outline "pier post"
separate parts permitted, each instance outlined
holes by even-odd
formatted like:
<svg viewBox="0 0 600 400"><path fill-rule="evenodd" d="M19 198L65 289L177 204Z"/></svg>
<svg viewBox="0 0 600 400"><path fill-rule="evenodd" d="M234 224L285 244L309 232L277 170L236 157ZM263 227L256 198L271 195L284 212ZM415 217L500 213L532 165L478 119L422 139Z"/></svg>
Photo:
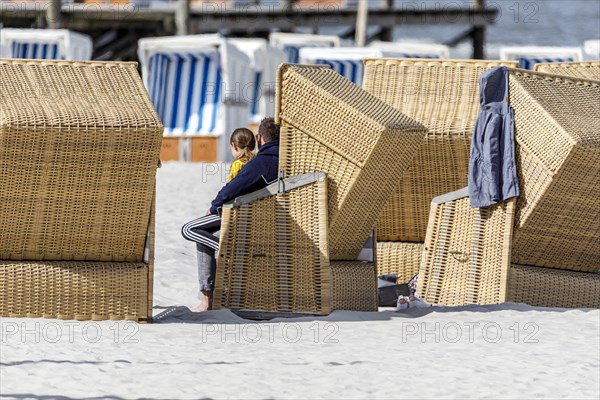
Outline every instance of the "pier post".
<svg viewBox="0 0 600 400"><path fill-rule="evenodd" d="M389 41L389 42L393 41L393 27L388 26L384 26L381 28L381 32L380 39L383 41ZM394 6L394 0L387 0L386 2L386 6L387 10L393 10Z"/></svg>
<svg viewBox="0 0 600 400"><path fill-rule="evenodd" d="M62 27L62 17L61 4L61 0L51 0L46 10L45 15L46 24L48 28L53 29L58 29Z"/></svg>
<svg viewBox="0 0 600 400"><path fill-rule="evenodd" d="M368 1L359 1L357 12L355 35L355 45L358 47L364 47L366 44L367 24L368 12Z"/></svg>
<svg viewBox="0 0 600 400"><path fill-rule="evenodd" d="M177 7L175 13L176 35L186 35L189 33L190 9L190 0L179 0L177 3Z"/></svg>
<svg viewBox="0 0 600 400"><path fill-rule="evenodd" d="M472 59L485 59L485 53L484 49L485 43L485 37L486 29L484 24L480 26L473 26L472 32L473 50ZM485 6L485 0L474 0L474 6L478 9L482 10Z"/></svg>

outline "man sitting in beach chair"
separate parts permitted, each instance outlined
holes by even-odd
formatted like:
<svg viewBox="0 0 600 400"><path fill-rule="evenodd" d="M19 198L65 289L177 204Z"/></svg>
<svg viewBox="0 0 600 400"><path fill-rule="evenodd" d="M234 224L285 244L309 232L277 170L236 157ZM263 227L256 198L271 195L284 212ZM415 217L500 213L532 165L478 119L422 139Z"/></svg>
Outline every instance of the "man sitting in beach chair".
<svg viewBox="0 0 600 400"><path fill-rule="evenodd" d="M216 252L219 246L219 237L215 234L220 230L221 220L219 210L223 204L240 196L261 189L271 182L277 179L279 156L279 126L275 124L273 118L266 118L261 121L258 131L257 139L259 150L256 156L246 163L236 176L221 189L211 204L210 208L204 216L187 223L182 227L182 234L185 239L195 242L197 247L198 271L202 303L191 310L198 313L212 309L212 303L216 270Z"/></svg>

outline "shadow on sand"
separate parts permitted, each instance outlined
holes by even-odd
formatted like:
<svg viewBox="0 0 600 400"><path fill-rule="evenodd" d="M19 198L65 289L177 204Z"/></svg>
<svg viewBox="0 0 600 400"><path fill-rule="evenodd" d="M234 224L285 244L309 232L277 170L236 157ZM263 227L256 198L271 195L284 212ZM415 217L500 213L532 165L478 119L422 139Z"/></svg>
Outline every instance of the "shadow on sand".
<svg viewBox="0 0 600 400"><path fill-rule="evenodd" d="M506 311L529 312L545 312L560 313L572 311L587 312L598 311L594 309L574 309L534 307L520 303L505 303L493 305L471 305L456 307L450 307L434 306L426 308L411 308L399 311L392 308L381 308L379 312L362 312L338 310L326 316L304 315L299 316L291 315L284 317L279 316L274 318L258 320L245 318L227 309L215 310L199 313L192 312L187 306L155 307L155 310L164 309L153 317L153 323L160 323L221 324L244 324L290 322L306 322L319 321L342 322L379 321L391 320L395 318L412 319L420 318L433 313L488 313Z"/></svg>

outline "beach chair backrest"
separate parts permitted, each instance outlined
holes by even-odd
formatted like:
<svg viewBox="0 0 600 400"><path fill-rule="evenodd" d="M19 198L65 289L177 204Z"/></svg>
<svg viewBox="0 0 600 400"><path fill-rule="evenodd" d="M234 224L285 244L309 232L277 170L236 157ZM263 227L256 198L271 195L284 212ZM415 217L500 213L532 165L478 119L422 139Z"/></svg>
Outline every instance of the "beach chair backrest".
<svg viewBox="0 0 600 400"><path fill-rule="evenodd" d="M423 126L345 79L327 66L282 64L279 69L276 119L281 125L279 165L287 177L317 171L326 171L328 178L329 206L329 247L331 260L355 260L372 230L378 215L397 183L397 176L408 167L426 132Z"/></svg>
<svg viewBox="0 0 600 400"><path fill-rule="evenodd" d="M435 197L466 186L472 129L479 110L479 75L489 68L501 65L516 66L516 62L464 60L371 59L366 59L363 89L428 127L428 133L408 170L398 178L396 188L381 213L377 226L377 235L379 241L399 241L422 242L425 237L431 199Z"/></svg>
<svg viewBox="0 0 600 400"><path fill-rule="evenodd" d="M512 46L508 46L500 48L500 58L504 60L517 60L519 63L518 67L524 69L533 69L534 65L538 63L557 62L567 62L580 61L584 58L581 47L544 47L526 46L522 47Z"/></svg>
<svg viewBox="0 0 600 400"><path fill-rule="evenodd" d="M300 62L304 64L321 64L328 65L337 73L361 87L364 73L364 58L383 57L383 53L380 49L370 48L316 48L306 47L299 50Z"/></svg>
<svg viewBox="0 0 600 400"><path fill-rule="evenodd" d="M57 260L143 262L155 189L155 179L161 141L162 125L142 84L135 63L13 60L0 60L0 185L3 205L0 211L0 260Z"/></svg>
<svg viewBox="0 0 600 400"><path fill-rule="evenodd" d="M517 144L517 169L521 194L518 200L514 234L512 263L558 268L589 272L597 272L600 264L600 181L600 82L528 71L511 69L509 73L509 101L514 110L515 118L515 140Z"/></svg>
<svg viewBox="0 0 600 400"><path fill-rule="evenodd" d="M534 66L535 71L578 78L591 79L600 81L600 61L585 61L583 62L551 63L539 63Z"/></svg>
<svg viewBox="0 0 600 400"><path fill-rule="evenodd" d="M92 55L92 42L90 36L62 29L58 30L32 29L15 29L5 28L0 31L0 39L2 50L0 56L4 58L40 59L55 60L90 60Z"/></svg>

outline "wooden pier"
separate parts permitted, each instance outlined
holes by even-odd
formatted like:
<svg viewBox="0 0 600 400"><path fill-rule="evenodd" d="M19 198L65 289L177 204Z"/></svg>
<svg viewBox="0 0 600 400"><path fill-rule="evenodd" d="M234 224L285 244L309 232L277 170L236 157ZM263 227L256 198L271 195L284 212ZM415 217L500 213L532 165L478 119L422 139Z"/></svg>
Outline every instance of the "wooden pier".
<svg viewBox="0 0 600 400"><path fill-rule="evenodd" d="M111 4L61 2L60 0L49 0L45 2L18 0L1 0L0 5L0 22L6 27L65 28L90 34L94 38L95 58L105 58L131 60L136 58L137 39L148 36L220 32L227 36L253 36L266 37L270 31L291 32L301 27L316 32L321 28L333 27L346 29L344 37L353 38L356 32L357 9L342 8L337 0L326 1L319 0L293 2L286 0L270 3L278 6L252 4L226 7L224 1L205 1L192 7L190 0L181 0L159 7L142 7L122 1ZM473 45L473 58L484 58L485 27L494 22L499 12L498 8L486 7L483 0L473 0L471 6L458 7L456 2L445 7L422 8L419 2L408 2L392 8L393 1L388 0L386 8L368 10L368 26L379 26L378 32L372 37L366 38L365 42L375 39L392 40L392 29L404 25L464 25L466 30L460 35L448 41L449 45L454 46L465 40L471 40Z"/></svg>

